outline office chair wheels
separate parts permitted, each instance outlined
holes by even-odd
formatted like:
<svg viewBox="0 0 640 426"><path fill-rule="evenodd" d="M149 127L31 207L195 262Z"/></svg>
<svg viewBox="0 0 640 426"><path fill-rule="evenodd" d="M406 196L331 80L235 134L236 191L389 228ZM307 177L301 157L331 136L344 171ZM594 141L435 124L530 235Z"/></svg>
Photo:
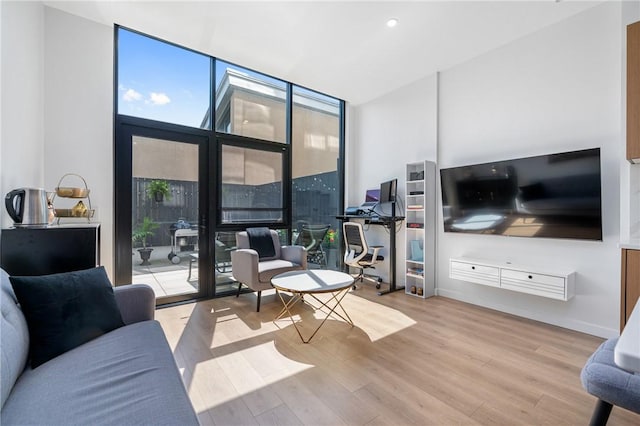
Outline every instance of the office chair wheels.
<svg viewBox="0 0 640 426"><path fill-rule="evenodd" d="M378 277L377 280L376 285L376 289L380 289L381 288L382 278Z"/></svg>
<svg viewBox="0 0 640 426"><path fill-rule="evenodd" d="M355 284L354 286L353 284L352 289L352 290L356 290L357 289Z"/></svg>

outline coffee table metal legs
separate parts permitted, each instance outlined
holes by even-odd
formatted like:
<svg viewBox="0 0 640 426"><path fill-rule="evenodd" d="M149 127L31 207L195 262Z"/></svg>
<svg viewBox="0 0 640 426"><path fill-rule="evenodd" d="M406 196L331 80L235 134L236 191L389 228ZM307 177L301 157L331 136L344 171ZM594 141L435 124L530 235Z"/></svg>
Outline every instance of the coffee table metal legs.
<svg viewBox="0 0 640 426"><path fill-rule="evenodd" d="M319 300L313 293L292 293L293 297L287 301L282 296L281 292L276 289L276 293L279 297L283 304L283 308L274 320L274 322L280 319L287 313L298 334L303 343L309 343L328 318L333 314L339 317L353 327L354 324L347 312L341 304L341 302L346 295L350 291L350 287L331 293L331 298L326 302ZM304 302L304 297L305 295L313 298L325 308L329 310L329 312L325 312L318 308L307 302L311 306L316 310L320 310L327 315L326 316L314 331L308 339L305 339L296 323L290 310L296 303L302 300ZM335 310L339 306L344 316ZM333 301L333 306L329 306Z"/></svg>

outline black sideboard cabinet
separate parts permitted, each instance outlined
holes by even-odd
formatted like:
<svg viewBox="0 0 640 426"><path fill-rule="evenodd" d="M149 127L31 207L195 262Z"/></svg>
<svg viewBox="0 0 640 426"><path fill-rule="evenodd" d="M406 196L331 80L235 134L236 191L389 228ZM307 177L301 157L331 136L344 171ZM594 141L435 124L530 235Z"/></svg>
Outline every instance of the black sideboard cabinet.
<svg viewBox="0 0 640 426"><path fill-rule="evenodd" d="M100 229L99 224L74 224L66 225L51 226L44 228L13 228L3 229L0 233L0 265L9 275L22 276L30 276L51 274L91 268L100 265Z"/></svg>

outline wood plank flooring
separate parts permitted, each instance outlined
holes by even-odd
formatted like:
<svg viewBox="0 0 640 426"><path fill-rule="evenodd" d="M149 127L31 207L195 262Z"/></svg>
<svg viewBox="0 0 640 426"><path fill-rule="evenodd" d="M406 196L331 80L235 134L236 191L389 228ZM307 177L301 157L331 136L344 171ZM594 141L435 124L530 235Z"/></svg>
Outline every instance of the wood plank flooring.
<svg viewBox="0 0 640 426"><path fill-rule="evenodd" d="M155 313L168 338L193 404L203 425L443 425L464 424L505 425L587 425L596 399L582 389L579 376L581 368L602 339L440 297L423 300L405 295L402 291L379 297L371 285L347 294L343 302L356 327L339 320L329 319L309 344L302 344L289 319L272 322L282 305L273 293L263 294L261 313L255 313L255 293L160 309ZM294 311L305 336L310 334L324 316L305 305L297 305ZM639 415L614 406L609 425L640 425Z"/></svg>

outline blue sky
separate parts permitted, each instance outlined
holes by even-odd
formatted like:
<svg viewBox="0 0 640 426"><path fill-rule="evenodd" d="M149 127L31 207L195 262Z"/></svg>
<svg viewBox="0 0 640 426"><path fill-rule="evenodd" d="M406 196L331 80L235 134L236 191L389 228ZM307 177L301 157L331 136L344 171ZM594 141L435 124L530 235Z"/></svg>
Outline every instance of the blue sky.
<svg viewBox="0 0 640 426"><path fill-rule="evenodd" d="M129 31L125 29L119 29L118 56L118 113L128 115L195 127L199 127L209 106L211 57L205 55ZM285 85L283 81L217 60L215 85L219 83L227 67L239 70L263 81L271 81ZM295 93L312 93L305 89L296 86ZM315 93L317 97L336 100L329 97Z"/></svg>
<svg viewBox="0 0 640 426"><path fill-rule="evenodd" d="M118 54L119 58L118 67L118 113L173 123L199 127L209 105L210 83L210 58L206 56L121 29L119 35Z"/></svg>

